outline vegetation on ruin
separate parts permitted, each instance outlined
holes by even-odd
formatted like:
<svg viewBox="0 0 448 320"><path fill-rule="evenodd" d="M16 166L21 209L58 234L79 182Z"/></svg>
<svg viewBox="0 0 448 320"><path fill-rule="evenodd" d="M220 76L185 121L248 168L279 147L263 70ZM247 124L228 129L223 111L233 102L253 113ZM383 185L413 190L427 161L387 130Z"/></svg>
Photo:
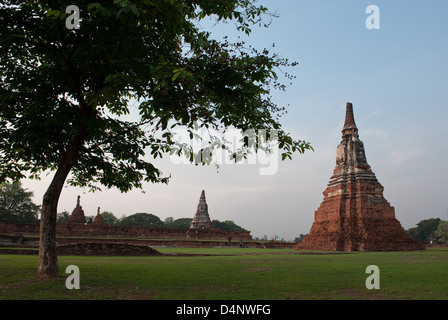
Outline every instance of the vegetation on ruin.
<svg viewBox="0 0 448 320"><path fill-rule="evenodd" d="M174 256L125 258L121 257L80 257L60 256L60 280L42 282L36 281L36 270L37 256L2 255L0 259L0 299L96 299L199 300L277 300L314 299L327 300L404 299L443 300L448 298L448 289L444 280L448 277L448 255L446 249L433 249L415 252L398 252L315 254L299 254L290 250L248 249L233 248L225 249L200 249L158 248L165 253L185 253L216 254L212 256ZM80 270L80 290L68 290L65 286L65 268L69 265L77 265ZM367 290L365 284L367 278L366 269L368 265L377 265L380 269L380 290Z"/></svg>

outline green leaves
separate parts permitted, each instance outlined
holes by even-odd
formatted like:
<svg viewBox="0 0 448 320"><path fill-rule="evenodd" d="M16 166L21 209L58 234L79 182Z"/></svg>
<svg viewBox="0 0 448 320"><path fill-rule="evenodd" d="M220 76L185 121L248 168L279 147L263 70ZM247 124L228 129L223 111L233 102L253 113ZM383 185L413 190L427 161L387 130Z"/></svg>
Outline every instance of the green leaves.
<svg viewBox="0 0 448 320"><path fill-rule="evenodd" d="M24 190L20 182L15 182L13 183L4 183L0 184L0 222L19 224L30 223L37 223L40 207L32 202L33 193Z"/></svg>
<svg viewBox="0 0 448 320"><path fill-rule="evenodd" d="M66 18L66 13L60 10L49 9L46 14L47 17L49 18L53 17L57 19L62 19Z"/></svg>
<svg viewBox="0 0 448 320"><path fill-rule="evenodd" d="M114 2L113 3L118 5L122 8L117 12L117 17L124 13L127 14L131 12L138 17L140 16L140 13L136 6L132 4L129 4L129 1L125 0L114 0Z"/></svg>
<svg viewBox="0 0 448 320"><path fill-rule="evenodd" d="M42 171L71 167L70 183L96 190L102 185L108 188L116 187L125 192L139 186L145 181L166 183L168 179L150 162L173 151L174 144L170 131L177 126L184 126L191 133L199 128L214 129L221 132L229 127L245 130L280 130L279 141L283 159L292 158L292 154L313 150L308 143L293 139L282 132L278 117L285 111L270 100L270 91L277 88L284 91L276 70L294 65L267 50L258 51L242 42L235 43L213 40L209 32L199 29L197 22L206 17L216 17L217 21L234 20L237 29L249 34L253 25L263 23L264 18L272 18L265 7L257 5L255 0L201 0L137 1L123 0L79 1L76 5L80 8L81 27L74 31L67 29L63 21L66 16L65 8L72 3L62 1L56 6L52 2L32 0L24 2L8 0L0 7L0 147L0 180L23 177L26 172L37 178ZM201 153L210 153L221 146L212 139L210 144ZM195 157L188 152L188 159L194 163ZM234 158L243 159L245 154L238 154ZM182 153L182 148L174 151Z"/></svg>
<svg viewBox="0 0 448 320"><path fill-rule="evenodd" d="M182 80L186 78L187 77L193 77L193 75L192 73L185 70L186 69L180 68L182 69L177 69L173 70L173 76L171 80L174 82L176 81L176 79L180 77Z"/></svg>

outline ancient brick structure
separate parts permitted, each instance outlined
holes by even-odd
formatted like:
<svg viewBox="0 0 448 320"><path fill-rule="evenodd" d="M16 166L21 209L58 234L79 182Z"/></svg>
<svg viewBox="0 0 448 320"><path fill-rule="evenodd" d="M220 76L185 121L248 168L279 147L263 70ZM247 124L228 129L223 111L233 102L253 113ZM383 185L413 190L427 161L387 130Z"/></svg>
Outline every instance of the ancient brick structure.
<svg viewBox="0 0 448 320"><path fill-rule="evenodd" d="M187 229L178 228L148 227L116 226L107 224L97 225L93 223L89 224L71 223L58 223L56 227L56 233L58 237L62 236L73 237L93 237L124 238L157 239L174 239L183 240L187 239L187 234L189 234L189 239L194 240L227 240L231 238L235 240L253 240L250 231L242 231L238 232L226 231L216 228L212 228L192 231ZM0 234L12 234L35 235L39 234L39 224L9 224L0 222Z"/></svg>
<svg viewBox="0 0 448 320"><path fill-rule="evenodd" d="M126 238L125 242L121 238L67 237L57 237L57 254L62 255L86 255L109 256L127 256L156 255L160 253L151 250L151 247L158 246L178 247L195 248L201 247L205 248L216 247L240 247L240 242L237 240L230 242L226 239L220 240L191 240L156 239ZM0 254L38 255L39 235L5 234L0 234ZM243 241L243 246L249 248L291 248L293 243L285 242L267 242L247 241ZM3 227L0 222L0 229Z"/></svg>
<svg viewBox="0 0 448 320"><path fill-rule="evenodd" d="M359 140L358 129L355 123L352 104L348 102L345 122L342 133L342 141L337 148L336 161L336 167L327 187L324 193L324 200L316 212L313 224L309 235L293 248L299 250L348 251L377 251L416 250L425 249L422 245L405 233L400 223L395 217L394 209L383 196L383 187L378 181L367 162L363 142Z"/></svg>
<svg viewBox="0 0 448 320"><path fill-rule="evenodd" d="M127 243L117 243L99 242L101 243L94 242L84 243L72 243L59 245L56 250L58 255L83 256L158 256L162 255L160 252L148 246L142 245L138 245Z"/></svg>
<svg viewBox="0 0 448 320"><path fill-rule="evenodd" d="M98 207L97 215L96 216L94 220L93 221L93 225L97 225L99 226L104 225L104 221L102 215L100 213L100 208Z"/></svg>
<svg viewBox="0 0 448 320"><path fill-rule="evenodd" d="M208 212L208 206L206 202L205 191L203 190L200 197L199 204L198 204L196 213L190 225L190 229L205 229L210 228L212 227L212 223Z"/></svg>
<svg viewBox="0 0 448 320"><path fill-rule="evenodd" d="M81 205L80 204L80 196L78 196L77 200L77 204L70 217L69 218L68 222L71 223L76 223L85 224L86 222L86 220L84 212Z"/></svg>
<svg viewBox="0 0 448 320"><path fill-rule="evenodd" d="M213 228L208 213L208 209L205 197L205 192L202 191L196 214L191 225L192 229L152 227L117 226L104 223L104 221L99 208L96 216L93 221L86 222L85 214L80 203L80 197L78 195L77 204L71 215L66 223L58 223L56 226L56 233L58 237L62 236L75 237L87 237L91 238L98 237L123 238L156 239L197 240L228 240L229 238L246 241L253 239L249 231L231 232L233 231L225 231L218 228ZM32 235L39 234L39 224L31 224L17 225L4 223L0 222L0 234L17 234Z"/></svg>

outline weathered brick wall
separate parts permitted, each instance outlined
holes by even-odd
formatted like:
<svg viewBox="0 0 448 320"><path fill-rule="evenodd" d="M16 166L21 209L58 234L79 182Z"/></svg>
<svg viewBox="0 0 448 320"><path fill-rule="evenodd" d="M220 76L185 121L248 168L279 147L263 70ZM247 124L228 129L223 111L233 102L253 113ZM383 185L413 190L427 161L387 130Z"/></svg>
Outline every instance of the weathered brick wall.
<svg viewBox="0 0 448 320"><path fill-rule="evenodd" d="M165 239L119 238L83 237L68 237L58 236L56 245L61 246L75 243L80 244L102 244L106 243L111 244L119 244L125 242L129 244L140 246L158 247L162 246L171 247L194 248L205 247L203 248L218 247L240 247L240 241L235 239L230 242L227 240L209 240ZM15 254L37 254L38 250L24 250L31 248L38 248L39 244L39 235L12 235L0 234L0 247L4 247L9 249L0 250L0 253ZM242 244L244 248L292 248L293 243L287 242L270 241L268 242L263 241L261 242L249 240L243 240Z"/></svg>
<svg viewBox="0 0 448 320"><path fill-rule="evenodd" d="M223 230L214 228L198 230L196 235L194 230L181 229L163 228L126 227L115 226L104 224L105 225L65 223L59 223L56 228L56 234L59 236L64 236L87 237L91 236L98 237L112 237L135 238L178 239L186 239L189 231L189 239L207 239L226 240L229 238L236 240L252 240L250 231L236 232L223 231ZM39 224L34 224L14 225L0 222L0 233L9 234L21 233L22 234L39 234Z"/></svg>
<svg viewBox="0 0 448 320"><path fill-rule="evenodd" d="M162 255L161 253L147 245L119 242L84 241L77 241L80 239L67 238L66 241L58 241L57 249L56 250L58 255L93 256L145 256ZM23 241L16 242L15 239L8 239L4 237L0 237L0 250L0 254L36 255L39 253L38 246L36 243L36 239L31 239L23 238ZM69 241L76 241L76 243L72 243Z"/></svg>
<svg viewBox="0 0 448 320"><path fill-rule="evenodd" d="M7 234L13 234L17 233L26 234L39 234L39 224L21 224L19 225L0 222L0 233Z"/></svg>
<svg viewBox="0 0 448 320"><path fill-rule="evenodd" d="M161 253L154 249L144 245L138 245L127 243L106 243L102 242L98 243L92 242L87 243L73 243L61 245L57 246L57 255L70 255L93 256L145 256L162 255Z"/></svg>

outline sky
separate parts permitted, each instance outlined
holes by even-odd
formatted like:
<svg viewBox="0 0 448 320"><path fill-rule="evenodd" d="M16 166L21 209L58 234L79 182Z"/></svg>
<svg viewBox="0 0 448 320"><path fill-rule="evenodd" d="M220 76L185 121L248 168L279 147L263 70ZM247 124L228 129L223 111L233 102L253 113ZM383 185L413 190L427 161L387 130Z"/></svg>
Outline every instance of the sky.
<svg viewBox="0 0 448 320"><path fill-rule="evenodd" d="M145 184L143 190L136 190L123 194L114 189L93 193L79 188L65 187L60 198L58 212L65 210L71 212L76 204L77 195L81 195L81 204L86 215L95 215L98 207L115 214L118 218L142 212L155 214L163 220L167 218L194 218L201 191L205 190L211 220L231 220L252 232L252 236L292 240L301 234L308 234L316 211L323 199L323 193L335 167L336 147L340 143L346 103L352 101L360 138L364 143L367 159L378 180L384 187L384 196L395 209L396 217L405 229L413 227L422 220L432 218L448 219L448 199L446 185L448 178L448 124L448 24L446 20L448 2L444 0L368 0L307 0L265 0L260 2L278 15L267 28L256 26L249 38L236 32L233 24L214 26L202 23L218 39L224 35L234 39L239 35L249 44L259 49L270 48L275 43L274 51L283 57L299 63L295 68L286 71L297 77L285 91L272 91L273 101L280 106L288 106L288 113L281 118L282 127L295 138L309 141L315 149L283 162L279 160L274 175L260 175L261 159L258 163L199 167L189 164L180 164L169 156L154 162L166 175L172 175L169 185ZM34 192L33 202L40 204L53 174L45 173L40 181L22 181L24 187ZM365 13L369 5L376 5L379 10L379 29L369 29L366 25L373 12Z"/></svg>

